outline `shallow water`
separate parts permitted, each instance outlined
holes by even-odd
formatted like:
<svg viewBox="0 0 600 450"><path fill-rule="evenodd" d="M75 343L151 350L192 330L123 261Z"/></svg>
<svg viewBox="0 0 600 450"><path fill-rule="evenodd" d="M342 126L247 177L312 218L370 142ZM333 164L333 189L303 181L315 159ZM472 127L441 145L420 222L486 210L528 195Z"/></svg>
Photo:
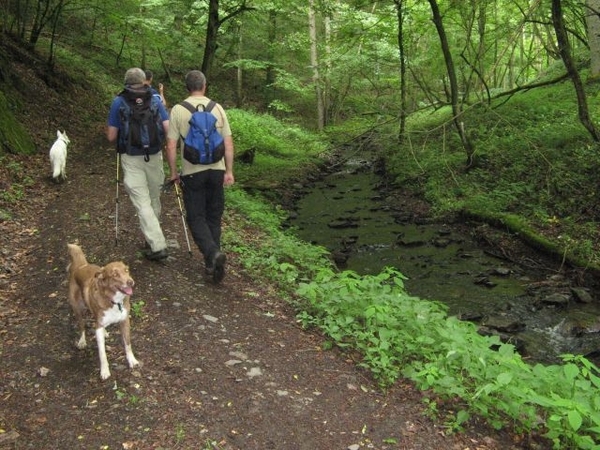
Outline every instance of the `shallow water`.
<svg viewBox="0 0 600 450"><path fill-rule="evenodd" d="M425 224L403 223L398 218L401 212L391 210L375 188L381 179L370 170L355 173L351 170L343 170L313 184L295 206L297 215L289 223L297 229L297 235L304 240L318 244L347 259L343 268L352 270L360 274L376 274L387 266L394 267L409 279L405 281L406 292L423 299L440 301L449 307L449 314L489 317L511 324L519 322L525 329L512 334L525 344L528 356L533 360L553 363L559 354L569 352L585 354L600 348L600 340L596 332L577 337L572 336L571 322L589 322L600 315L600 304L596 302L562 310L546 307L541 308L527 289L530 284L545 279L548 274L529 272L520 267L494 257L485 252L469 234L450 224Z"/></svg>

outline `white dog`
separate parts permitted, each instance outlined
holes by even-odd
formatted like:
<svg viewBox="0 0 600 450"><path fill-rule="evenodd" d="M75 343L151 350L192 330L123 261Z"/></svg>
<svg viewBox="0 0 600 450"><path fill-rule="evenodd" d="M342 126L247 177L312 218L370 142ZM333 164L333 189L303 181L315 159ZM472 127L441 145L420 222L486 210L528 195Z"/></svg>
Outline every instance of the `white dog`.
<svg viewBox="0 0 600 450"><path fill-rule="evenodd" d="M62 133L57 129L57 138L50 150L49 155L53 173L52 177L55 182L58 183L66 180L66 169L67 147L70 141L66 133L66 131Z"/></svg>

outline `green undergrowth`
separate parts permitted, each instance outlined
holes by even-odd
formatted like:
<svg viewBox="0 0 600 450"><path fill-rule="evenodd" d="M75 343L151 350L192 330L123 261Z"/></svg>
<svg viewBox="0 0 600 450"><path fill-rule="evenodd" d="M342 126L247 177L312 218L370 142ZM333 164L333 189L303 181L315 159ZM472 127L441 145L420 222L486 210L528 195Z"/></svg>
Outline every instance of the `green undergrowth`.
<svg viewBox="0 0 600 450"><path fill-rule="evenodd" d="M523 361L512 345L500 342L499 337L481 337L474 325L449 316L442 304L410 296L404 289L402 274L390 267L373 276L360 276L351 271L337 272L330 261L326 250L303 242L282 229L285 212L264 202L264 197L236 187L227 191L227 202L231 220L237 225L227 228L224 238L228 249L237 252L247 272L271 280L296 309L298 321L305 327L321 330L327 340L325 344L360 352L363 366L370 370L383 389L406 377L427 393L428 411L445 415L439 417L449 429L458 430L473 416L480 416L497 428L510 427L522 433L534 432L542 434L552 441L554 448L595 449L600 438L600 374L597 367L581 356L563 355L563 365L531 365ZM464 169L465 154L456 146L451 130L439 123L447 112L441 111L418 124L425 130L437 129L437 140L430 142L425 133L409 147L396 147L397 154L389 156L388 171L396 170L396 181L425 194L439 214L454 212L472 213L526 235L534 245L553 248L581 261L589 261L589 255L571 239L569 249L539 231L541 226L562 227L565 233L581 222L557 213L570 204L566 198L556 198L559 185L569 193L580 183L589 182L573 169L566 181L561 171L569 167L561 149L550 148L550 142L559 142L557 135L534 135L535 126L546 120L558 120L566 114L549 109L543 118L536 107L548 94L519 105L517 117L502 117L487 132L495 133L477 153L479 163L469 171ZM264 154L257 153L253 165L236 165L242 186L263 186L262 192L285 182L289 168L298 164L306 145L290 144L290 137L260 140ZM261 118L234 111L230 120L241 128L238 150L255 145L254 133ZM563 146L574 145L582 155L592 151L586 137L571 121L561 130L569 136L561 140ZM517 125L528 118L532 121L526 133L526 140ZM568 87L563 85L564 93L556 101L568 102ZM317 146L311 157L316 159L326 153ZM452 412L442 407L445 402L453 402ZM589 168L596 162L582 157Z"/></svg>
<svg viewBox="0 0 600 450"><path fill-rule="evenodd" d="M260 114L239 109L230 109L228 115L234 134L236 154L241 156L253 151L254 157L251 163L243 161L244 157L238 157L235 167L236 182L242 185L247 189L256 189L266 192L283 187L290 180L312 171L317 171L319 166L329 152L326 144L317 134L309 132L293 124L282 122L267 114Z"/></svg>
<svg viewBox="0 0 600 450"><path fill-rule="evenodd" d="M404 141L399 146L392 128L380 130L387 141L385 154L389 173L397 184L423 195L432 205L434 213L441 216L458 212L514 222L510 217L519 217L524 228L551 242L547 249L585 266L598 267L600 263L600 242L597 225L600 216L597 175L600 171L600 150L578 119L576 96L571 82L562 82L517 93L510 97L500 97L489 103L476 103L466 106L462 121L475 147L475 163L467 168L466 156L453 125L449 108L421 112L410 117ZM586 85L590 113L598 128L600 121L600 84L589 81Z"/></svg>
<svg viewBox="0 0 600 450"><path fill-rule="evenodd" d="M298 321L303 327L321 330L329 345L360 352L362 359L360 364L370 370L384 390L401 378L408 378L424 391L434 394L427 399L429 412L437 412L445 401L454 401L453 413L446 412L441 418L449 429L458 430L472 416L482 417L496 428L509 426L520 432L540 432L551 440L556 448L598 449L594 442L600 439L600 374L598 368L583 357L563 354L564 365L528 365L510 344L501 343L498 337L480 336L473 324L448 316L444 305L410 296L404 289L403 275L394 269L386 268L378 275L360 276L351 271L337 272L329 261L326 249L306 244L281 228L285 213L240 189L227 190L228 219L232 226L226 227L224 238L226 248L237 253L248 273L271 280L296 308Z"/></svg>
<svg viewBox="0 0 600 450"><path fill-rule="evenodd" d="M239 188L231 188L226 191L227 217L233 222L233 226L224 228L224 239L228 249L238 254L246 270L253 274L268 278L277 285L277 289L289 299L293 298L295 287L301 281L310 281L322 267L334 268L327 257L328 253L326 249L302 241L289 232L283 231L281 225L285 217L285 212L267 203L259 196L254 196Z"/></svg>

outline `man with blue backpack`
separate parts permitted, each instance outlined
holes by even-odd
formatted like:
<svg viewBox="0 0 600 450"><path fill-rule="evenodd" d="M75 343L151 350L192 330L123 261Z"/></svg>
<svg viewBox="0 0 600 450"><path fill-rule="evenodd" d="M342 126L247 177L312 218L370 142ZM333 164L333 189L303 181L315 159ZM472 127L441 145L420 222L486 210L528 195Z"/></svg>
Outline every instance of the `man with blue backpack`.
<svg viewBox="0 0 600 450"><path fill-rule="evenodd" d="M139 68L132 68L126 71L124 82L126 87L112 102L108 118L106 134L109 142L115 142L117 149L117 175L119 164L123 170L123 184L138 214L141 230L146 240L145 258L156 261L168 258L167 243L159 222L161 211L160 195L164 179L162 150L165 136L169 128L169 115L161 100L152 94L150 87L145 84L145 72Z"/></svg>
<svg viewBox="0 0 600 450"><path fill-rule="evenodd" d="M224 186L234 185L233 163L234 159L234 146L230 126L223 107L205 96L206 86L206 78L200 70L192 70L185 77L186 88L189 94L184 102L174 105L171 110L169 128L167 136L167 159L170 170L170 181L182 186L187 223L193 238L204 258L206 272L215 283L220 283L225 275L226 256L221 250L221 227L225 204ZM179 173L177 161L177 147L178 141L181 158L181 176Z"/></svg>

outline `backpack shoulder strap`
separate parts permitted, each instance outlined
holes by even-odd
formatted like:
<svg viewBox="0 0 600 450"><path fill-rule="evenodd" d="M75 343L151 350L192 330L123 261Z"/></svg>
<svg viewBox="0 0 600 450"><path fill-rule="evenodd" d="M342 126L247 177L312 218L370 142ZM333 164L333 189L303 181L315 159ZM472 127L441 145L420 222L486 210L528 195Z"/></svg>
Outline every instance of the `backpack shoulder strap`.
<svg viewBox="0 0 600 450"><path fill-rule="evenodd" d="M119 104L118 109L121 121L123 122L127 120L131 115L132 114L132 110L131 106L128 101L124 95L119 94L117 97Z"/></svg>
<svg viewBox="0 0 600 450"><path fill-rule="evenodd" d="M183 100L180 104L180 105L185 107L187 109L193 114L194 112L198 111L198 107L195 107L188 102ZM214 100L210 100L207 104L206 106L203 106L203 111L207 112L211 112L214 107L216 106L216 102ZM200 105L197 106L201 106L201 103Z"/></svg>
<svg viewBox="0 0 600 450"><path fill-rule="evenodd" d="M210 100L204 109L204 111L209 112L211 112L214 107L216 106L216 102L214 100Z"/></svg>
<svg viewBox="0 0 600 450"><path fill-rule="evenodd" d="M162 100L158 97L157 97L153 95L152 96L150 100L150 107L154 115L160 115L159 111L160 109L160 105L162 104Z"/></svg>
<svg viewBox="0 0 600 450"><path fill-rule="evenodd" d="M184 107L190 111L190 113L194 114L197 110L195 107L188 102L186 101L184 101L178 104Z"/></svg>

